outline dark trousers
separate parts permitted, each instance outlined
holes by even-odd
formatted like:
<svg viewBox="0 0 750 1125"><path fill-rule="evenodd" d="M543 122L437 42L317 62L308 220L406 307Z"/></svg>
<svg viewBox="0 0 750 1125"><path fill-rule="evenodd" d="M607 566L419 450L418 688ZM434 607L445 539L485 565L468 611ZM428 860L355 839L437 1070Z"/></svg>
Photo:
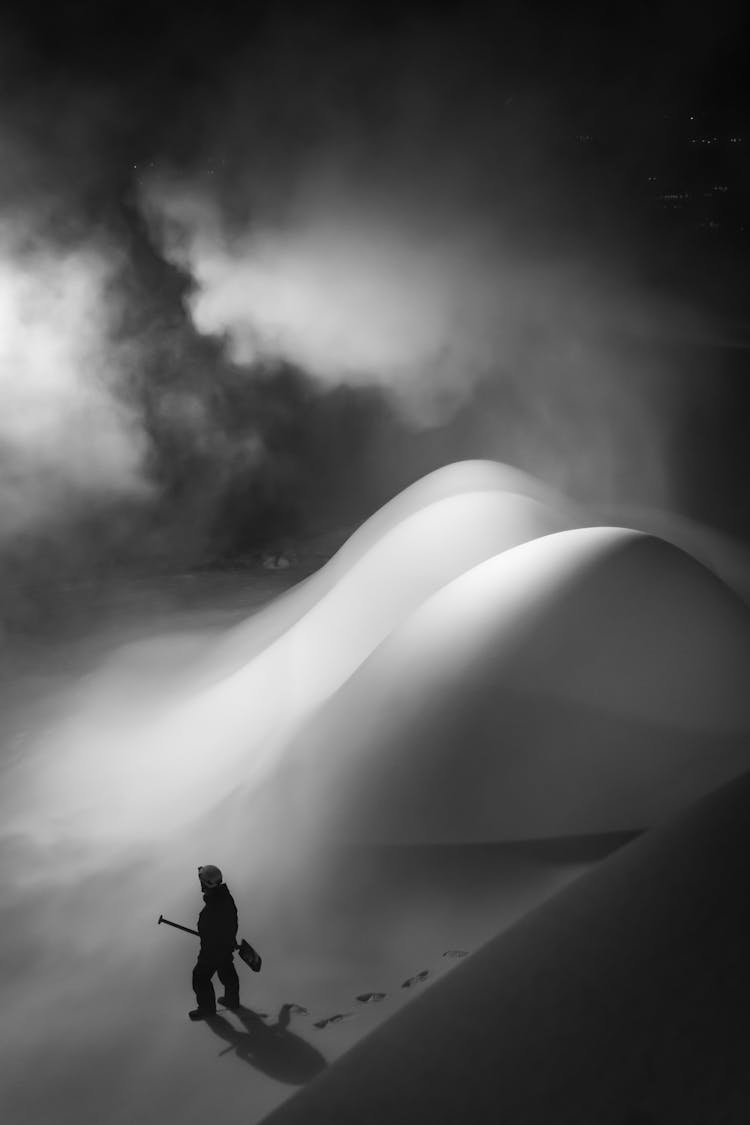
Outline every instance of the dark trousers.
<svg viewBox="0 0 750 1125"><path fill-rule="evenodd" d="M192 973L192 985L199 1009L207 1011L215 1011L216 1007L215 994L211 979L216 972L224 988L227 1000L230 1004L239 1003L239 979L234 965L232 952L214 955L201 951Z"/></svg>

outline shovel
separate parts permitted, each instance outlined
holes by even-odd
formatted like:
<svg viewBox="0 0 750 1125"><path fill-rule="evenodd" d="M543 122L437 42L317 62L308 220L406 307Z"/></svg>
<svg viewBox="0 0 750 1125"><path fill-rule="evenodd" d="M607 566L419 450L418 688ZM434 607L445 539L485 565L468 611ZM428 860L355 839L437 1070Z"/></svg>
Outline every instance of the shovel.
<svg viewBox="0 0 750 1125"><path fill-rule="evenodd" d="M262 959L260 955L246 940L242 939L239 944L235 944L234 949L238 951L240 957L249 967L253 972L260 972L262 963ZM169 920L160 915L157 924L163 923L196 936L200 936L197 930L182 925Z"/></svg>

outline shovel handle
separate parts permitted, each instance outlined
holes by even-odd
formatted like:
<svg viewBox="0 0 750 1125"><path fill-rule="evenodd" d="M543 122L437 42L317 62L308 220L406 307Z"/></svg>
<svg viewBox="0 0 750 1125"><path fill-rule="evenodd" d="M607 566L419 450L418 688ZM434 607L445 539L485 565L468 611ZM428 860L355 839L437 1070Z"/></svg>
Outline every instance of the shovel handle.
<svg viewBox="0 0 750 1125"><path fill-rule="evenodd" d="M197 930L192 929L171 921L165 918L160 914L157 925L163 923L196 936L200 936Z"/></svg>

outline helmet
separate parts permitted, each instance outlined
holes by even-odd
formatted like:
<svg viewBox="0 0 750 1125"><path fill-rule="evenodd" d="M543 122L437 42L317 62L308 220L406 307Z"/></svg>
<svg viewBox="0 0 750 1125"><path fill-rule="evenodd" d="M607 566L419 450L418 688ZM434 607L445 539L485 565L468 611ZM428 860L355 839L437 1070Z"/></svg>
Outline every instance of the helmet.
<svg viewBox="0 0 750 1125"><path fill-rule="evenodd" d="M222 871L217 867L213 865L198 866L199 879L203 887L214 887L219 886L223 881Z"/></svg>

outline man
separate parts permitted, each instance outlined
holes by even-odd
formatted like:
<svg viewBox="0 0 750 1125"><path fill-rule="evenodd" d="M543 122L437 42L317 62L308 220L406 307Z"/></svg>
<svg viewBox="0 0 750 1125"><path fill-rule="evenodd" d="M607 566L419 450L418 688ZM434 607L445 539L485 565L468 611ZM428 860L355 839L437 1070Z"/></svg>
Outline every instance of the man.
<svg viewBox="0 0 750 1125"><path fill-rule="evenodd" d="M226 993L218 999L228 1008L236 1009L240 1007L239 990L239 980L233 961L233 953L237 943L238 916L236 906L219 868L212 864L197 868L205 905L198 918L198 931L201 942L199 956L192 975L192 984L198 1007L189 1012L189 1019L194 1020L206 1019L216 1014L216 999L211 979L216 971Z"/></svg>

